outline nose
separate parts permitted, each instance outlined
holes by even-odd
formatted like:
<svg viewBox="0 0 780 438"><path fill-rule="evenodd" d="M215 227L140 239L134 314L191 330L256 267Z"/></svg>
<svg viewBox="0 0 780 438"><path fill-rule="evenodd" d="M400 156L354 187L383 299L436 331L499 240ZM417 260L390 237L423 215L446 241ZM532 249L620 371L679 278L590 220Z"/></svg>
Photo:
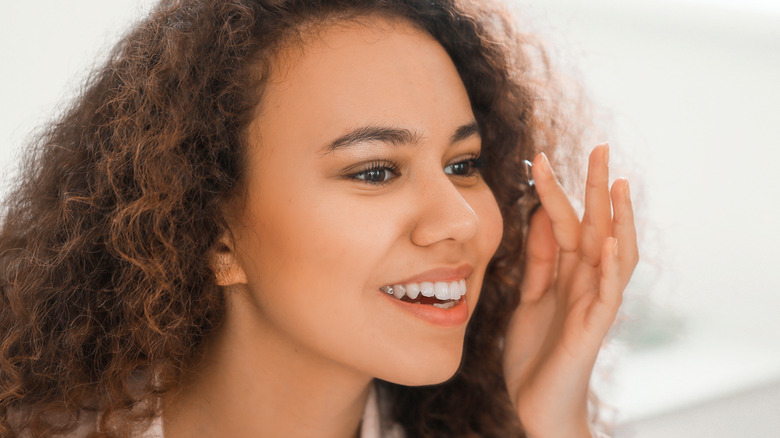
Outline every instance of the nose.
<svg viewBox="0 0 780 438"><path fill-rule="evenodd" d="M433 175L425 179L423 183L414 188L417 192L415 198L418 202L417 215L411 235L411 240L415 245L423 247L443 241L465 242L474 237L479 229L479 217L458 188L453 183L447 175L442 172L441 174Z"/></svg>

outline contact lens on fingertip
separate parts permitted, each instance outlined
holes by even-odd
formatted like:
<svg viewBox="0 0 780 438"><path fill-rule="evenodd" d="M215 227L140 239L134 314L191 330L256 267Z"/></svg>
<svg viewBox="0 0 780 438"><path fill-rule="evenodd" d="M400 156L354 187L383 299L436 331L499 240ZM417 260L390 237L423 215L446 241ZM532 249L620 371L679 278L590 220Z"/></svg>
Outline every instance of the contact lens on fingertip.
<svg viewBox="0 0 780 438"><path fill-rule="evenodd" d="M535 183L532 170L533 168L533 163L529 160L522 160L519 167L520 177L520 181L518 181L518 190L516 200L517 203L524 204L528 202L533 202L532 200L537 198L535 187Z"/></svg>
<svg viewBox="0 0 780 438"><path fill-rule="evenodd" d="M523 160L520 164L520 172L519 191L517 199L517 202L524 205L533 206L538 200L538 196L536 192L533 169L535 164L529 160Z"/></svg>
<svg viewBox="0 0 780 438"><path fill-rule="evenodd" d="M535 183L532 170L533 168L533 164L531 161L527 160L523 160L525 176L527 182L526 184L530 187L534 187Z"/></svg>

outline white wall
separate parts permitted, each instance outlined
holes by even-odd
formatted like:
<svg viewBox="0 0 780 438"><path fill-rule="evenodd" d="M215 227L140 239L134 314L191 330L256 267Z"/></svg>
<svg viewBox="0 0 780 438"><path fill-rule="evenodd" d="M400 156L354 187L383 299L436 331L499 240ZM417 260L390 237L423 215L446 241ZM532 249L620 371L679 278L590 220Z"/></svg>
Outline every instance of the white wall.
<svg viewBox="0 0 780 438"><path fill-rule="evenodd" d="M0 104L0 169L3 177L14 166L19 150L29 137L31 132L49 120L68 98L78 92L82 81L92 66L97 64L131 23L152 7L153 0L76 0L72 1L50 0L32 0L22 1L0 0ZM0 196L4 191L5 187L0 187Z"/></svg>

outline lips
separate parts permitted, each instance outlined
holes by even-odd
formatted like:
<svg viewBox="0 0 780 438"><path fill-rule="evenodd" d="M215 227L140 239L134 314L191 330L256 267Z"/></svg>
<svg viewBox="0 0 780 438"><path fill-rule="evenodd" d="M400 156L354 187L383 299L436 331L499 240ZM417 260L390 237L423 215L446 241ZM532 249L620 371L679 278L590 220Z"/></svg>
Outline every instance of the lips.
<svg viewBox="0 0 780 438"><path fill-rule="evenodd" d="M404 313L433 326L440 328L450 328L461 327L469 320L469 307L467 303L467 295L463 295L457 300L440 301L435 296L431 297L424 297L421 293L415 301L410 301L409 296L404 296L401 300L390 294L378 291L391 306L398 309Z"/></svg>

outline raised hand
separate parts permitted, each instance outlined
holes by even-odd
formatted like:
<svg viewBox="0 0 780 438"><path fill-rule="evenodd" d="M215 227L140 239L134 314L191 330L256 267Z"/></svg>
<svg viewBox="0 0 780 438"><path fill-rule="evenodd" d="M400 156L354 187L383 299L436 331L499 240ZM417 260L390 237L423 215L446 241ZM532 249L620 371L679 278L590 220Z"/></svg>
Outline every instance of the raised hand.
<svg viewBox="0 0 780 438"><path fill-rule="evenodd" d="M590 376L601 344L614 320L621 302L623 292L638 261L638 249L628 182L624 179L615 180L610 193L608 178L608 146L604 144L593 149L589 161L584 214L581 222L543 153L534 159L533 175L542 206L531 218L527 248L527 261L521 291L521 301L510 322L505 342L504 365L507 387L529 438L590 437L587 407Z"/></svg>

